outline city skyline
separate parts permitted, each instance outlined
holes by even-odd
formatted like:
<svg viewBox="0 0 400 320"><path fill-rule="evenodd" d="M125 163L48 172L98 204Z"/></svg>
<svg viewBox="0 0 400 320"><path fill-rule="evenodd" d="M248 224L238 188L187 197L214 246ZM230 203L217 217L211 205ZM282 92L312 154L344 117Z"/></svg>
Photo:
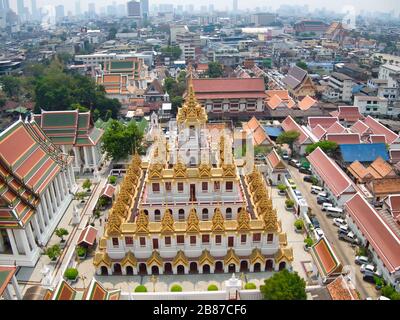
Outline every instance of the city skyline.
<svg viewBox="0 0 400 320"><path fill-rule="evenodd" d="M379 2L368 0L362 2L355 0L339 0L332 2L325 0L298 0L295 4L288 0L284 0L277 3L261 3L255 0L242 1L238 0L238 9L241 10L260 8L260 10L265 7L273 11L278 9L282 5L303 6L307 5L310 11L324 8L328 10L332 10L338 12L348 11L349 7L353 7L357 12L364 11L393 12L396 14L400 14L400 10L396 0L387 0ZM192 4L198 10L206 4L207 8L210 4L214 5L215 10L232 10L233 4L232 0L225 1L219 0L215 1L205 0L199 0L197 1L187 1L184 6ZM39 8L46 5L51 5L55 6L60 4L64 5L66 11L74 11L74 2L59 0L37 0L37 7ZM176 6L182 3L176 0L153 0L148 2L150 9L153 5L166 4L172 4ZM101 7L105 7L109 5L109 1L104 0L96 1L96 10ZM82 11L86 11L91 0L86 0L84 1L80 1ZM10 8L17 12L17 4L19 0L10 0ZM24 6L31 10L31 4L29 0L23 0ZM115 0L116 4L125 4L129 1Z"/></svg>

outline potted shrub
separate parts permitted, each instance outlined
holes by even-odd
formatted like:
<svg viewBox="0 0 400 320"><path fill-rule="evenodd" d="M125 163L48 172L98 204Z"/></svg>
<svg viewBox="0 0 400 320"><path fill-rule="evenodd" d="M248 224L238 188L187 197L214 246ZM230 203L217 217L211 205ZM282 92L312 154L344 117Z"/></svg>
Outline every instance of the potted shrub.
<svg viewBox="0 0 400 320"><path fill-rule="evenodd" d="M294 224L295 228L295 230L298 234L299 233L303 232L304 224L303 220L299 219L297 219Z"/></svg>
<svg viewBox="0 0 400 320"><path fill-rule="evenodd" d="M374 275L375 286L376 290L381 290L384 285L384 282L382 278L375 276Z"/></svg>
<svg viewBox="0 0 400 320"><path fill-rule="evenodd" d="M86 258L87 250L85 247L80 246L79 245L76 249L77 256L81 259L85 259Z"/></svg>
<svg viewBox="0 0 400 320"><path fill-rule="evenodd" d="M305 245L304 246L305 251L308 251L310 249L314 242L312 238L308 236L304 241Z"/></svg>
<svg viewBox="0 0 400 320"><path fill-rule="evenodd" d="M76 200L80 201L81 204L85 203L85 199L86 193L84 192L77 192L75 195Z"/></svg>
<svg viewBox="0 0 400 320"><path fill-rule="evenodd" d="M91 181L88 179L87 179L83 182L82 186L84 190L85 188L87 192L88 192L92 191L90 189L92 185Z"/></svg>
<svg viewBox="0 0 400 320"><path fill-rule="evenodd" d="M64 240L64 236L68 235L69 234L68 230L67 230L63 228L57 228L55 231L56 237L57 235L60 239L60 247L63 248L65 247L66 241Z"/></svg>
<svg viewBox="0 0 400 320"><path fill-rule="evenodd" d="M98 207L101 209L105 208L105 206L106 206L108 202L107 199L103 196L99 198L98 203Z"/></svg>
<svg viewBox="0 0 400 320"><path fill-rule="evenodd" d="M245 284L244 288L247 290L252 290L256 289L256 285L254 283L250 282L249 282Z"/></svg>
<svg viewBox="0 0 400 320"><path fill-rule="evenodd" d="M117 177L112 175L110 177L109 175L108 181L109 183L115 185L117 180Z"/></svg>
<svg viewBox="0 0 400 320"><path fill-rule="evenodd" d="M287 199L285 202L285 208L288 210L292 210L294 206L295 203L294 202L292 199Z"/></svg>
<svg viewBox="0 0 400 320"><path fill-rule="evenodd" d="M144 293L142 292L147 292L147 288L143 285L139 285L135 288L135 292L140 292Z"/></svg>
<svg viewBox="0 0 400 320"><path fill-rule="evenodd" d="M64 277L68 280L72 282L76 282L79 274L77 269L75 268L67 268L65 272L64 273Z"/></svg>
<svg viewBox="0 0 400 320"><path fill-rule="evenodd" d="M180 285L176 284L172 286L170 291L173 292L182 292L182 287Z"/></svg>
<svg viewBox="0 0 400 320"><path fill-rule="evenodd" d="M278 194L281 195L286 195L286 192L287 186L283 184L279 184L277 187L279 191Z"/></svg>
<svg viewBox="0 0 400 320"><path fill-rule="evenodd" d="M47 248L46 252L45 252L47 256L48 256L51 261L55 261L61 254L61 249L59 245L57 244L52 246L48 248Z"/></svg>
<svg viewBox="0 0 400 320"><path fill-rule="evenodd" d="M209 291L218 291L218 289L217 285L214 284L210 284L207 289Z"/></svg>

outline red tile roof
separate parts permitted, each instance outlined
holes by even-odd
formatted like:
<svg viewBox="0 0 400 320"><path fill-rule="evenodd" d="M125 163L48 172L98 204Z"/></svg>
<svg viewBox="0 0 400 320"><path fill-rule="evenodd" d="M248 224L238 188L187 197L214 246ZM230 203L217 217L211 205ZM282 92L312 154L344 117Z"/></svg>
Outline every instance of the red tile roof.
<svg viewBox="0 0 400 320"><path fill-rule="evenodd" d="M286 167L284 163L282 161L279 155L274 148L272 150L267 156L267 161L273 169L285 169Z"/></svg>
<svg viewBox="0 0 400 320"><path fill-rule="evenodd" d="M305 131L291 116L287 116L281 124L282 129L286 132L289 131L296 131L300 133L300 135L298 141L301 144L305 143L309 138L308 134Z"/></svg>
<svg viewBox="0 0 400 320"><path fill-rule="evenodd" d="M96 240L96 237L98 230L92 226L87 226L87 227L83 229L78 239L77 244L77 245L86 244L90 246L92 246Z"/></svg>
<svg viewBox="0 0 400 320"><path fill-rule="evenodd" d="M357 133L330 133L326 135L326 140L333 141L337 143L338 144L359 144L360 142L360 135Z"/></svg>
<svg viewBox="0 0 400 320"><path fill-rule="evenodd" d="M368 132L369 130L369 128L363 121L359 120L357 122L350 127L350 131L354 133L360 133L358 134L362 135Z"/></svg>
<svg viewBox="0 0 400 320"><path fill-rule="evenodd" d="M386 139L387 143L391 144L395 142L395 141L399 139L399 136L395 133L379 122L370 116L368 116L364 121L364 122L371 130L374 134L381 134L386 136Z"/></svg>
<svg viewBox="0 0 400 320"><path fill-rule="evenodd" d="M354 220L358 227L380 258L390 273L400 270L400 238L386 223L376 210L358 193L345 203L345 207L350 217Z"/></svg>
<svg viewBox="0 0 400 320"><path fill-rule="evenodd" d="M369 137L370 142L373 143L386 143L386 136L384 135L379 135L371 134Z"/></svg>
<svg viewBox="0 0 400 320"><path fill-rule="evenodd" d="M357 292L354 287L350 280L347 281L343 276L344 275L342 275L338 277L333 281L326 286L327 289L332 298L332 300L360 300L358 296Z"/></svg>
<svg viewBox="0 0 400 320"><path fill-rule="evenodd" d="M203 93L246 93L250 92L259 93L263 93L265 97L265 91L264 78L239 79L241 78L217 78L215 79L193 79L193 83L194 89L196 96Z"/></svg>
<svg viewBox="0 0 400 320"><path fill-rule="evenodd" d="M325 129L327 129L333 125L334 123L338 121L338 118L336 117L326 117L320 116L322 117L308 117L308 124L311 129L318 125L319 124Z"/></svg>
<svg viewBox="0 0 400 320"><path fill-rule="evenodd" d="M339 111L337 117L341 120L343 120L349 122L355 122L359 120L365 118L360 114L359 109L357 106L340 106L338 107Z"/></svg>
<svg viewBox="0 0 400 320"><path fill-rule="evenodd" d="M307 95L307 96L302 99L302 100L298 102L298 105L299 109L305 111L309 109L317 103L317 101L311 97Z"/></svg>
<svg viewBox="0 0 400 320"><path fill-rule="evenodd" d="M400 195L389 195L385 200L386 204L387 204L394 219L400 222Z"/></svg>
<svg viewBox="0 0 400 320"><path fill-rule="evenodd" d="M321 178L326 184L336 197L338 197L345 192L355 192L353 184L349 177L345 174L341 168L318 147L318 148L313 151L307 158L315 171Z"/></svg>
<svg viewBox="0 0 400 320"><path fill-rule="evenodd" d="M340 271L341 269L341 264L329 243L325 237L321 237L311 248L311 252L315 259L316 265L322 277L328 277Z"/></svg>
<svg viewBox="0 0 400 320"><path fill-rule="evenodd" d="M327 130L327 133L342 133L346 132L346 128L339 123L340 122L336 122L330 126Z"/></svg>
<svg viewBox="0 0 400 320"><path fill-rule="evenodd" d="M315 126L311 131L318 140L322 139L325 135L327 131L319 124Z"/></svg>

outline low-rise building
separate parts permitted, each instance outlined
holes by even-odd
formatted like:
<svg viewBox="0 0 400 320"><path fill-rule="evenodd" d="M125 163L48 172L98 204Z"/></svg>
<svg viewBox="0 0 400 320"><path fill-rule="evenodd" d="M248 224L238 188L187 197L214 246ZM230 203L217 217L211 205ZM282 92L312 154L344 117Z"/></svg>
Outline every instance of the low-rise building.
<svg viewBox="0 0 400 320"><path fill-rule="evenodd" d="M270 181L272 185L277 185L283 183L284 179L284 175L288 172L286 166L279 155L274 148L267 156L266 158L267 170L267 176Z"/></svg>
<svg viewBox="0 0 400 320"><path fill-rule="evenodd" d="M342 207L346 201L347 201L357 192L353 182L334 160L329 157L319 147L313 151L307 158L311 165L311 169L314 174L322 184L327 193L329 198L333 201L336 206Z"/></svg>
<svg viewBox="0 0 400 320"><path fill-rule="evenodd" d="M334 72L330 74L328 84L328 88L326 92L324 92L323 96L326 100L333 101L341 101L348 102L352 100L352 95L353 79L345 74Z"/></svg>
<svg viewBox="0 0 400 320"><path fill-rule="evenodd" d="M69 155L73 161L72 165L75 172L81 172L85 171L94 172L100 165L105 155L101 152L101 138L104 131L95 127L91 116L91 112L80 112L77 110L55 111L48 111L42 110L41 114L35 114L34 119L54 145L58 146L64 153Z"/></svg>
<svg viewBox="0 0 400 320"><path fill-rule="evenodd" d="M398 232L394 231L388 223L368 202L368 201L358 193L346 202L344 207L347 215L347 221L350 228L361 241L364 246L372 253L373 261L377 266L378 270L382 272L383 278L392 285L397 286L400 280L400 237Z"/></svg>
<svg viewBox="0 0 400 320"><path fill-rule="evenodd" d="M316 87L306 71L302 69L295 65L289 69L288 74L283 78L283 82L286 86L291 96L299 100L307 96L314 97L316 93Z"/></svg>
<svg viewBox="0 0 400 320"><path fill-rule="evenodd" d="M76 184L72 166L73 159L63 152L48 138L35 121L27 122L19 120L0 134L0 155L1 161L0 170L1 182L0 209L0 264L34 267L41 255L41 247L47 243L72 200L72 195L76 190Z"/></svg>
<svg viewBox="0 0 400 320"><path fill-rule="evenodd" d="M365 115L389 115L388 106L388 99L379 97L377 96L355 96L354 99L354 105L358 107L361 113Z"/></svg>

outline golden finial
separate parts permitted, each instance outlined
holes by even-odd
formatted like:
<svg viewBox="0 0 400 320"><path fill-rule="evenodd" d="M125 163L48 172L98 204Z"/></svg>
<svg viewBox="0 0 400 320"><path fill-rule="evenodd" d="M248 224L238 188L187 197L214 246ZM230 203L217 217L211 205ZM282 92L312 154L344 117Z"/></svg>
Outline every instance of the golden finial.
<svg viewBox="0 0 400 320"><path fill-rule="evenodd" d="M191 233L196 233L200 231L199 224L199 219L197 215L196 210L192 203L192 207L188 216L187 221L187 225L186 232Z"/></svg>

